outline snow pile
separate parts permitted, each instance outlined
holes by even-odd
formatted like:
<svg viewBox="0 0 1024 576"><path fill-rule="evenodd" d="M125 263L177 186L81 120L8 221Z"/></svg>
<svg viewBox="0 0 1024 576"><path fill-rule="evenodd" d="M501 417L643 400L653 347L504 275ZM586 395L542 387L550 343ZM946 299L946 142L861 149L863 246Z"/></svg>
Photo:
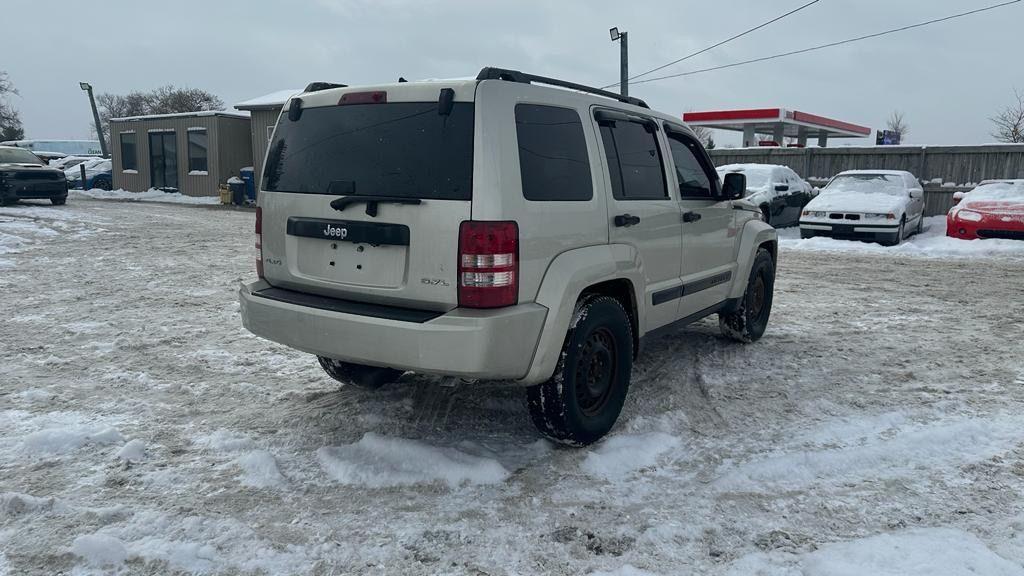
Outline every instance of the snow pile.
<svg viewBox="0 0 1024 576"><path fill-rule="evenodd" d="M891 428L856 445L818 450L795 450L736 465L728 465L716 484L721 490L765 492L779 488L796 489L822 483L849 483L860 479L897 477L919 474L926 469L946 469L967 463L978 462L1005 452L1024 440L1024 422L1021 418L1004 416L987 419L969 419L923 426L913 426L894 434Z"/></svg>
<svg viewBox="0 0 1024 576"><path fill-rule="evenodd" d="M45 498L14 492L6 492L0 495L0 518L18 516L32 512L43 512L51 510L55 508L64 508L59 506L57 501L54 497Z"/></svg>
<svg viewBox="0 0 1024 576"><path fill-rule="evenodd" d="M236 452L250 449L254 447L254 443L251 438L243 434L224 429L219 429L209 435L201 437L197 440L199 444L218 451L225 452Z"/></svg>
<svg viewBox="0 0 1024 576"><path fill-rule="evenodd" d="M31 433L24 437L23 446L25 451L34 454L60 454L70 452L88 444L107 445L123 442L123 436L114 428L99 429L77 428L48 428Z"/></svg>
<svg viewBox="0 0 1024 576"><path fill-rule="evenodd" d="M271 488L283 486L287 482L284 476L280 473L275 459L272 454L264 450L253 450L238 458L236 462L243 472L239 479L244 485L259 488Z"/></svg>
<svg viewBox="0 0 1024 576"><path fill-rule="evenodd" d="M583 471L591 475L611 480L621 479L638 470L655 465L659 456L679 445L679 438L661 432L639 434L622 434L613 436L604 440L593 450L588 453L580 466Z"/></svg>
<svg viewBox="0 0 1024 576"><path fill-rule="evenodd" d="M998 555L972 534L957 529L945 528L917 528L894 533L884 534L826 545L813 552L795 556L777 553L755 553L742 557L731 565L728 574L732 576L765 575L821 576L931 576L940 574L944 576L1024 576L1024 568Z"/></svg>
<svg viewBox="0 0 1024 576"><path fill-rule="evenodd" d="M1024 257L1024 241L1001 239L964 240L946 236L946 216L934 216L925 219L925 231L921 234L911 236L900 245L889 247L874 243L819 237L800 239L799 227L795 227L779 230L780 246L786 250L829 251L857 252L867 254L894 255L943 258L950 257Z"/></svg>
<svg viewBox="0 0 1024 576"><path fill-rule="evenodd" d="M366 433L361 440L352 444L333 447L322 447L317 450L317 456L324 471L332 478L341 483L376 487L402 486L441 481L453 487L466 483L473 484L487 484L500 483L510 474L497 460L475 456L450 448L437 447L413 440L386 437L373 433Z"/></svg>
<svg viewBox="0 0 1024 576"><path fill-rule="evenodd" d="M123 543L117 538L100 534L76 536L71 549L72 553L84 559L86 563L92 566L102 567L120 564L128 558L128 552Z"/></svg>
<svg viewBox="0 0 1024 576"><path fill-rule="evenodd" d="M125 444L118 452L116 456L120 459L129 462L140 462L146 459L146 446L145 442L139 439L133 439Z"/></svg>
<svg viewBox="0 0 1024 576"><path fill-rule="evenodd" d="M220 205L220 197L199 197L189 196L176 192L171 193L156 189L151 189L145 192L131 192L121 189L108 191L99 189L92 189L88 190L72 190L69 194L73 197L77 195L85 196L93 199L143 201L167 203L205 205Z"/></svg>

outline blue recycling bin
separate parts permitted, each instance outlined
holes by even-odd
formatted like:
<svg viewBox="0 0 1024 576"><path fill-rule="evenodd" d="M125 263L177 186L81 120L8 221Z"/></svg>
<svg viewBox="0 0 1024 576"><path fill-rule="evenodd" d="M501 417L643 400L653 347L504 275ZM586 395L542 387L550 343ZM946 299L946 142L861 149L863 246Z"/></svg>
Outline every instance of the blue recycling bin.
<svg viewBox="0 0 1024 576"><path fill-rule="evenodd" d="M254 169L251 167L241 168L239 172L242 179L245 183L245 195L248 201L255 204L256 198L256 186Z"/></svg>
<svg viewBox="0 0 1024 576"><path fill-rule="evenodd" d="M241 178L235 177L230 177L227 182L231 193L232 203L236 205L245 205L245 190L246 184Z"/></svg>

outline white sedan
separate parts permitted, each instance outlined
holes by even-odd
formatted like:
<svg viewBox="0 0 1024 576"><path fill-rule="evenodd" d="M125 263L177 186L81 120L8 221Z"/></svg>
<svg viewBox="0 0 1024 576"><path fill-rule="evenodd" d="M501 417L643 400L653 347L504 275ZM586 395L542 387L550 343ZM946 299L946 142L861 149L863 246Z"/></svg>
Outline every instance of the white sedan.
<svg viewBox="0 0 1024 576"><path fill-rule="evenodd" d="M800 219L801 238L824 236L846 239L869 240L896 246L912 233L920 233L923 228L924 194L921 184L914 175L906 171L884 170L852 170L843 172L833 177L816 198L805 206Z"/></svg>

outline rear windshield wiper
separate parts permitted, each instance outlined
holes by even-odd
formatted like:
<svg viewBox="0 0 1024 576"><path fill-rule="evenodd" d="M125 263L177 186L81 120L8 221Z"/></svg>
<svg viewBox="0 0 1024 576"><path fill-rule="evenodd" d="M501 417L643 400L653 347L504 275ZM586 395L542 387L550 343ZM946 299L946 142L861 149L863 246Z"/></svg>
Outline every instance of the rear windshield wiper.
<svg viewBox="0 0 1024 576"><path fill-rule="evenodd" d="M345 196L331 200L330 205L334 210L343 211L348 207L352 205L366 203L365 213L372 217L376 217L378 213L378 203L384 203L414 205L418 205L422 203L421 199L417 198L390 196Z"/></svg>

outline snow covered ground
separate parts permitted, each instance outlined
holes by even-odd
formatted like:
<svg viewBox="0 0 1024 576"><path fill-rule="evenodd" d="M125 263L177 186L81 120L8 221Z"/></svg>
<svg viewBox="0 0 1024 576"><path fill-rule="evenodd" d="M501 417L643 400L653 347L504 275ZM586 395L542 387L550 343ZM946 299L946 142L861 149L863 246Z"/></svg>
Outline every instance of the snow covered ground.
<svg viewBox="0 0 1024 576"><path fill-rule="evenodd" d="M636 366L624 414L610 437L587 450L564 449L540 440L530 425L521 392L483 384L446 389L415 375L376 393L337 388L308 356L251 336L239 326L237 284L252 278L252 212L152 203L105 202L74 195L66 206L26 204L0 209L0 289L5 301L0 344L0 574L336 574L720 574L724 575L973 574L1024 576L1024 244L946 243L934 219L928 232L897 249L819 239L803 241L784 230L775 305L768 333L758 344L742 346L720 338L711 320L650 343Z"/></svg>

